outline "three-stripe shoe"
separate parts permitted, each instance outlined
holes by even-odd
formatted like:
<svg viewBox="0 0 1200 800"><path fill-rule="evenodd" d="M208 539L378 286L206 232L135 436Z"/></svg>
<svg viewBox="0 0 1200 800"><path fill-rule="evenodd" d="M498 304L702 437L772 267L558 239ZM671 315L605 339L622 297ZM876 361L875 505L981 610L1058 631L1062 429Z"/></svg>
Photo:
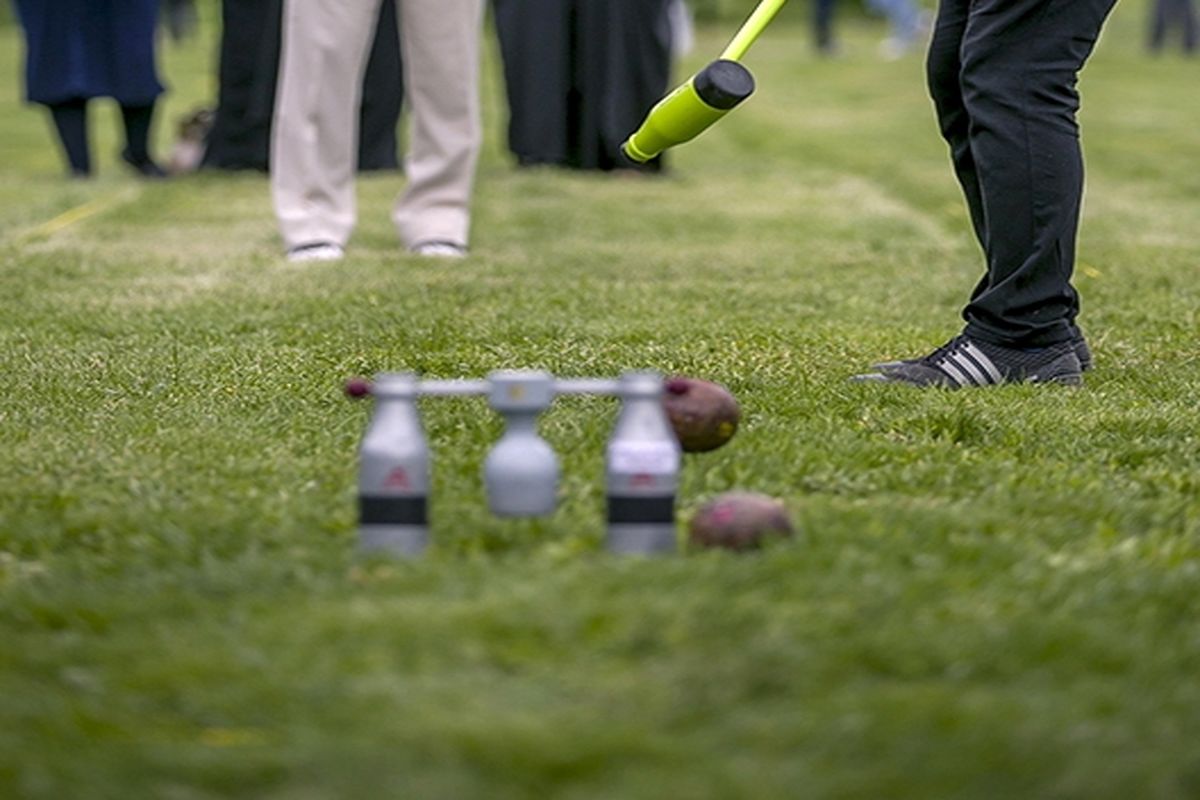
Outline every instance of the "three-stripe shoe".
<svg viewBox="0 0 1200 800"><path fill-rule="evenodd" d="M920 386L941 386L951 388L974 387L1011 383L1047 383L1077 385L1082 383L1082 367L1073 341L1040 348L1026 349L1008 348L959 335L923 358L877 365L877 372L855 376L855 381L899 383Z"/></svg>
<svg viewBox="0 0 1200 800"><path fill-rule="evenodd" d="M1078 358L1083 372L1088 372L1093 366L1093 357L1086 339L1079 327L1072 327L1072 337L1070 341ZM871 369L878 371L887 371L903 365L916 363L922 360L920 357L911 359L893 360L872 364Z"/></svg>

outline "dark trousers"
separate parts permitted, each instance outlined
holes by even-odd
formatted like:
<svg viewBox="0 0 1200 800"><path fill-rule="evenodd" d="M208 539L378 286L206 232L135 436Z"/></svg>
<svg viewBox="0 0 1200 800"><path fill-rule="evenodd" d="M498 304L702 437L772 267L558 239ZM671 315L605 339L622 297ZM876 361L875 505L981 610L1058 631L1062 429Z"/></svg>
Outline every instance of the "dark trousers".
<svg viewBox="0 0 1200 800"><path fill-rule="evenodd" d="M836 0L814 0L813 15L813 27L814 43L818 51L823 54L832 53L835 49L833 30L833 20Z"/></svg>
<svg viewBox="0 0 1200 800"><path fill-rule="evenodd" d="M248 169L267 170L280 55L283 0L225 0L222 5L222 32L219 55L218 102L213 127L208 136L203 167L232 170ZM380 4L380 16L364 77L360 109L358 166L361 171L399 169L397 131L403 97L402 70L395 2L386 0Z"/></svg>
<svg viewBox="0 0 1200 800"><path fill-rule="evenodd" d="M1169 31L1178 27L1182 35L1182 46L1184 51L1190 53L1195 51L1200 40L1200 26L1192 0L1155 0L1151 21L1149 47L1155 51L1163 49Z"/></svg>
<svg viewBox="0 0 1200 800"><path fill-rule="evenodd" d="M1080 302L1071 282L1083 185L1083 165L1076 114L1080 103L1075 83L1116 0L941 0L927 61L927 77L942 134L949 144L954 170L964 192L974 230L984 250L987 270L963 312L968 335L1003 346L1037 347L1069 340L1075 335L1074 322Z"/></svg>
<svg viewBox="0 0 1200 800"><path fill-rule="evenodd" d="M658 158L639 168L621 154L620 146L669 88L671 35L668 0L493 0L495 23L502 57L509 109L508 146L522 165L555 164L574 168L604 170L623 169L658 170L662 164Z"/></svg>

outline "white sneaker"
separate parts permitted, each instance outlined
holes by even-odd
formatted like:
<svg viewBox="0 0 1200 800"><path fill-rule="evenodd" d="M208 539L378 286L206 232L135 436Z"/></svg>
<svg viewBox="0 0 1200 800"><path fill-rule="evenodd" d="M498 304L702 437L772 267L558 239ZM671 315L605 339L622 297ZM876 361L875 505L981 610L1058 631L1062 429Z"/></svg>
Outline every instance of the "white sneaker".
<svg viewBox="0 0 1200 800"><path fill-rule="evenodd" d="M287 253L287 260L292 263L337 261L344 258L345 253L343 246L330 242L314 242L289 249Z"/></svg>
<svg viewBox="0 0 1200 800"><path fill-rule="evenodd" d="M424 257L448 259L461 259L467 257L467 247L453 242L437 240L417 243L409 249L412 254Z"/></svg>

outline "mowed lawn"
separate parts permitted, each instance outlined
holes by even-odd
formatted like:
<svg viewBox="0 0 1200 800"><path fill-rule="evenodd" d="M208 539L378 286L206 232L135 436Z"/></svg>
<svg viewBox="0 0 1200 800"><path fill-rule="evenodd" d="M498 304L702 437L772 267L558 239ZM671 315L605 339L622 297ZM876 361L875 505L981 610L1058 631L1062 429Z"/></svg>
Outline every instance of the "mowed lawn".
<svg viewBox="0 0 1200 800"><path fill-rule="evenodd" d="M877 359L918 354L950 337L981 264L924 89L919 55L886 64L875 55L882 23L847 16L842 59L813 58L803 3L790 8L749 55L759 93L704 137L672 153L669 177L648 179L513 168L504 153L502 92L489 39L486 147L479 175L472 257L462 264L430 263L401 255L387 213L401 178L381 175L359 183L361 221L345 263L296 266L282 260L264 177L213 174L148 185L121 171L112 106L97 107L95 181L66 182L41 111L20 104L17 31L0 35L0 424L0 798L212 798L1198 798L1200 782L1200 61L1143 53L1145 4L1121 4L1081 82L1088 187L1076 278L1097 363L1083 390L1025 387L956 392L851 384L846 378ZM603 449L616 409L609 400L560 399L541 425L565 465L560 510L545 520L498 521L487 515L478 470L501 425L480 400L439 401L423 407L435 451L434 550L416 563L366 563L355 558L355 452L371 409L341 397L345 377L406 368L433 377L477 377L499 368L543 368L565 376L610 376L637 367L722 381L742 402L744 425L727 448L687 458L679 505L680 530L702 500L734 487L782 497L800 535L758 554L688 553L646 561L603 552ZM159 131L164 152L176 117L214 95L212 24L200 39L163 50L171 87ZM732 30L705 26L679 76L706 62Z"/></svg>

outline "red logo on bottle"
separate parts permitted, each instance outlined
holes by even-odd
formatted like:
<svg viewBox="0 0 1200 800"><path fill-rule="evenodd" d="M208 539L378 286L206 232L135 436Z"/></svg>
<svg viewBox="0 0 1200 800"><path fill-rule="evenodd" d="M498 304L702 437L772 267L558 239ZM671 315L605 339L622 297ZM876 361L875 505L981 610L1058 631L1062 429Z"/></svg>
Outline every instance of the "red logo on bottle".
<svg viewBox="0 0 1200 800"><path fill-rule="evenodd" d="M390 472L384 483L384 488L391 489L407 489L411 488L411 483L407 471L402 467L397 467Z"/></svg>

